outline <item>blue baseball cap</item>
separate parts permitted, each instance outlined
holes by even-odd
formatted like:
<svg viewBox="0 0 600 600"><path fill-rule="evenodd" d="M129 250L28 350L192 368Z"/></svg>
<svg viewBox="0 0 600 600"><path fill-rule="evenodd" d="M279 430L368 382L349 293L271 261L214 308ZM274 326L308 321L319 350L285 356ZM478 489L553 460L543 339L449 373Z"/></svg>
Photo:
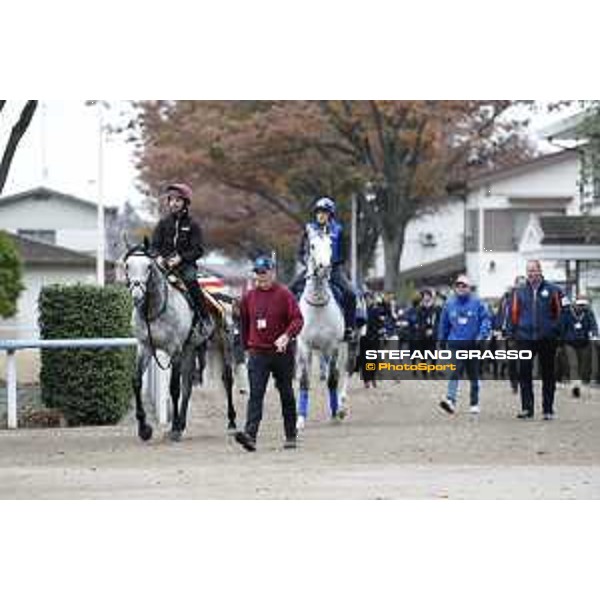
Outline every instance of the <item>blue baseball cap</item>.
<svg viewBox="0 0 600 600"><path fill-rule="evenodd" d="M272 259L268 256L258 256L254 262L253 271L271 270L275 267Z"/></svg>

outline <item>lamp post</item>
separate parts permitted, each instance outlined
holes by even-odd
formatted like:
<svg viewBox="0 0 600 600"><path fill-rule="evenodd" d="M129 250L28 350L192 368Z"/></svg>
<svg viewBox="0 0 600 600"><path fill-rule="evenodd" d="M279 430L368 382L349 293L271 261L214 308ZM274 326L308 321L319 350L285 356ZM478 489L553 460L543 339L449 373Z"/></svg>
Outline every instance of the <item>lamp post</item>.
<svg viewBox="0 0 600 600"><path fill-rule="evenodd" d="M106 235L105 228L104 189L104 113L104 109L110 107L106 101L96 100L91 100L86 102L86 106L95 106L97 111L98 133L97 162L97 237L96 268L97 284L102 287L105 285L105 239Z"/></svg>

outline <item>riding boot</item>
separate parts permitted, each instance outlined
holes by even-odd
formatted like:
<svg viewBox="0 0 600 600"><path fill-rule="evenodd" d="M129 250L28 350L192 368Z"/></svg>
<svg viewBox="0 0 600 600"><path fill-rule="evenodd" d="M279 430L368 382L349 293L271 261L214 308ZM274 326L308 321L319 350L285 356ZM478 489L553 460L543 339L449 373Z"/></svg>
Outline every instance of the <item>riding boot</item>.
<svg viewBox="0 0 600 600"><path fill-rule="evenodd" d="M208 333L208 331L212 322L203 292L197 282L190 282L188 285L188 289L191 297L198 323L200 324L201 330L204 329L204 333Z"/></svg>

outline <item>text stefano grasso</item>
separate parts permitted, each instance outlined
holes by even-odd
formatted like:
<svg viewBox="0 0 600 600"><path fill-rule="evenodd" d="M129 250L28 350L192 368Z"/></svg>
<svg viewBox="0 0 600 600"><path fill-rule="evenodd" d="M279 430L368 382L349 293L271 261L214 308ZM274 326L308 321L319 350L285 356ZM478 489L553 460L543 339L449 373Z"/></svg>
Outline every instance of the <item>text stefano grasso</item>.
<svg viewBox="0 0 600 600"><path fill-rule="evenodd" d="M428 350L422 351L374 349L369 349L365 351L365 359L370 360L442 360L465 359L518 360L532 360L533 354L531 350L469 350Z"/></svg>

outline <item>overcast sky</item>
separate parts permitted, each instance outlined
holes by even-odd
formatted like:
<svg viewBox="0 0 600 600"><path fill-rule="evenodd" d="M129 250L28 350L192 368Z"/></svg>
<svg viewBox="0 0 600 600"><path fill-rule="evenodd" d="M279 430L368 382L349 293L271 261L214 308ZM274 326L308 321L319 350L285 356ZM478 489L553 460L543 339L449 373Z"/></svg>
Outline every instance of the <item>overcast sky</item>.
<svg viewBox="0 0 600 600"><path fill-rule="evenodd" d="M95 106L86 106L84 100L55 101L50 100L41 102L29 129L23 138L17 152L3 194L10 194L43 185L95 201L98 195L99 114ZM131 146L118 137L105 135L104 153L104 195L106 204L120 206L127 200L138 206L143 199L135 186L136 171L132 161ZM10 128L17 118L24 102L8 101L0 120L0 148L4 147ZM122 111L127 109L127 103L122 101L111 101L105 117L106 121L116 118Z"/></svg>
<svg viewBox="0 0 600 600"><path fill-rule="evenodd" d="M30 127L21 142L3 194L9 194L44 185L94 201L97 197L99 122L97 107L86 106L84 100L72 100L66 101L48 100L41 103ZM128 199L136 208L141 206L144 197L135 187L136 173L132 159L132 147L117 136L107 136L104 147L104 195L106 204L120 206ZM0 149L4 147L9 130L17 118L24 103L14 100L8 101L0 120ZM110 106L105 117L107 121L116 119L129 107L126 101L109 101ZM537 129L557 119L558 115L537 114L533 117L531 129L533 136ZM543 151L552 150L546 146Z"/></svg>

